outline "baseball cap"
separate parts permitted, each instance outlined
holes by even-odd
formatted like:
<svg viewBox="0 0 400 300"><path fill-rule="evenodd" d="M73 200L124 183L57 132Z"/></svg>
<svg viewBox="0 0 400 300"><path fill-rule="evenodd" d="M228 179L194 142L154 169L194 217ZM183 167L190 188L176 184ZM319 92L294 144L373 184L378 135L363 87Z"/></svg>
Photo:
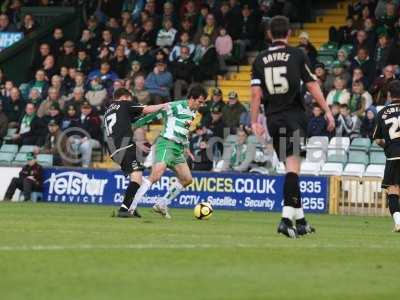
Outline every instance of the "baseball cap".
<svg viewBox="0 0 400 300"><path fill-rule="evenodd" d="M58 126L59 125L55 119L51 119L48 124L48 126Z"/></svg>
<svg viewBox="0 0 400 300"><path fill-rule="evenodd" d="M222 92L220 88L214 88L212 91L212 95L221 96L222 96Z"/></svg>
<svg viewBox="0 0 400 300"><path fill-rule="evenodd" d="M319 68L325 69L325 65L322 63L319 62L314 65L314 70L318 69Z"/></svg>
<svg viewBox="0 0 400 300"><path fill-rule="evenodd" d="M86 100L84 102L83 100L81 107L84 108L91 108L91 107L90 103Z"/></svg>
<svg viewBox="0 0 400 300"><path fill-rule="evenodd" d="M222 111L222 109L221 105L213 105L211 108L211 113L221 113Z"/></svg>
<svg viewBox="0 0 400 300"><path fill-rule="evenodd" d="M230 91L228 94L228 98L231 99L237 99L238 98L238 94L234 91Z"/></svg>

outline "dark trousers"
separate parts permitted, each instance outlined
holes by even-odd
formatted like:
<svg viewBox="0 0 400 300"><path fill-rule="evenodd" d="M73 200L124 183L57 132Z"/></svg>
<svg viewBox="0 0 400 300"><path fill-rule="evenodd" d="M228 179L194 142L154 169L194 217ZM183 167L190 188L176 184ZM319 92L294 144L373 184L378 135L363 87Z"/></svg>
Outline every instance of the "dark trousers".
<svg viewBox="0 0 400 300"><path fill-rule="evenodd" d="M28 178L26 178L14 177L11 182L7 189L5 196L5 200L11 200L17 188L21 190L23 193L25 201L26 200L30 200L32 191L36 191L40 192L41 190L41 186L32 180Z"/></svg>

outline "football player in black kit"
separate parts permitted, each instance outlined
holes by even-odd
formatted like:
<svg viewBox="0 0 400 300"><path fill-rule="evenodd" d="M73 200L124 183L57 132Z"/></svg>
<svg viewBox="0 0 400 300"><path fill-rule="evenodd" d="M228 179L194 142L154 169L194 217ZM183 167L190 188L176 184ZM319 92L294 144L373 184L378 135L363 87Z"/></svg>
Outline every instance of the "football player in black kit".
<svg viewBox="0 0 400 300"><path fill-rule="evenodd" d="M383 147L385 152L386 158L384 177L382 183L383 188L387 189L389 210L394 220L394 232L400 232L400 206L399 202L400 186L400 80L393 80L388 87L388 99L391 103L380 110L377 116L377 123L373 138L374 138L375 142Z"/></svg>
<svg viewBox="0 0 400 300"><path fill-rule="evenodd" d="M120 165L121 169L125 175L130 177L130 182L125 192L124 200L117 214L118 217L141 217L137 211L129 211L129 208L138 189L141 183L143 167L137 155L135 143L133 139L132 123L144 114L160 111L166 104L144 106L138 103L128 90L123 87L115 91L113 100L108 107L104 116L104 123L107 138L106 140L108 149L113 160Z"/></svg>
<svg viewBox="0 0 400 300"><path fill-rule="evenodd" d="M261 136L265 130L257 121L261 100L265 108L268 130L273 140L274 148L281 161L285 161L286 171L283 190L283 197L284 203L281 222L279 223L277 231L291 238L296 238L300 235L315 232L314 228L309 225L306 221L302 207L299 183L299 176L301 161L300 143L306 137L307 119L304 109L301 88L302 82L325 113L329 131L333 131L335 124L333 116L313 73L307 56L301 49L288 46L288 37L290 33L289 20L283 16L272 17L268 33L273 43L266 50L259 53L252 67L251 92L252 90L251 113L252 129L256 135Z"/></svg>

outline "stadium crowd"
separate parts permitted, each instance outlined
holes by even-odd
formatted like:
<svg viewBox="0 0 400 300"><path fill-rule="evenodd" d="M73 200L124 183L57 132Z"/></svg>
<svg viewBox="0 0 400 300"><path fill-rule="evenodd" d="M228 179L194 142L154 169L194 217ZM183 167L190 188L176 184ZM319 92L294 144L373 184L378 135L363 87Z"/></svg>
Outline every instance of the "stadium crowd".
<svg viewBox="0 0 400 300"><path fill-rule="evenodd" d="M304 1L209 1L188 0L182 1L129 0L109 1L105 0L87 1L32 1L13 0L2 2L0 18L0 32L22 31L26 36L41 26L31 14L21 15L21 6L75 5L84 7L86 19L78 40L65 40L62 28L56 28L49 39L39 45L26 82L18 87L0 69L0 137L5 138L8 128L17 128L16 134L6 142L21 145L36 145L35 153L53 153L56 166L69 164L58 152L69 143L84 167L90 167L93 150L103 147L102 114L115 89L126 86L141 104L161 103L183 98L191 84L226 76L228 64L247 63L246 50L262 50L269 44L264 31L269 19L276 14L286 14L293 22L304 19L299 13ZM399 1L374 1L362 0L350 6L345 26L330 29L330 44L335 46L335 60L329 65L322 63L321 55L312 44L308 32L301 32L298 46L307 52L319 82L336 118L335 136L372 137L378 105L385 105L387 84L400 75L400 42ZM211 151L215 157L222 157L224 140L230 134L236 134L237 138L220 168L224 170L247 171L258 154L251 144L251 127L248 109L233 89L225 100L220 89L215 87L211 93L206 106L201 109L202 119L193 133L190 143L191 152L199 158L193 164L194 169L209 170L216 166L208 154L210 141L216 140ZM307 136L333 136L326 129L326 122L321 110L305 91L305 107L310 117ZM71 128L80 128L90 134L90 138L75 134L67 139L60 133ZM264 156L273 151L269 143L265 143ZM137 135L148 145L141 130ZM265 126L265 117L260 117L259 122ZM150 151L147 146L142 148L146 152Z"/></svg>

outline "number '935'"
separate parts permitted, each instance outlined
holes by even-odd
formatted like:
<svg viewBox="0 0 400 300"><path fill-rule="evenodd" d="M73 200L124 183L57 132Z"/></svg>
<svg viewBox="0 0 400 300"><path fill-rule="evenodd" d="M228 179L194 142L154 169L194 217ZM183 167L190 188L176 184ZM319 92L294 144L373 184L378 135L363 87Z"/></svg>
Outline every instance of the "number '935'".
<svg viewBox="0 0 400 300"><path fill-rule="evenodd" d="M320 193L321 191L321 182L319 181L300 181L300 189L301 193L306 193L304 192L311 193Z"/></svg>

